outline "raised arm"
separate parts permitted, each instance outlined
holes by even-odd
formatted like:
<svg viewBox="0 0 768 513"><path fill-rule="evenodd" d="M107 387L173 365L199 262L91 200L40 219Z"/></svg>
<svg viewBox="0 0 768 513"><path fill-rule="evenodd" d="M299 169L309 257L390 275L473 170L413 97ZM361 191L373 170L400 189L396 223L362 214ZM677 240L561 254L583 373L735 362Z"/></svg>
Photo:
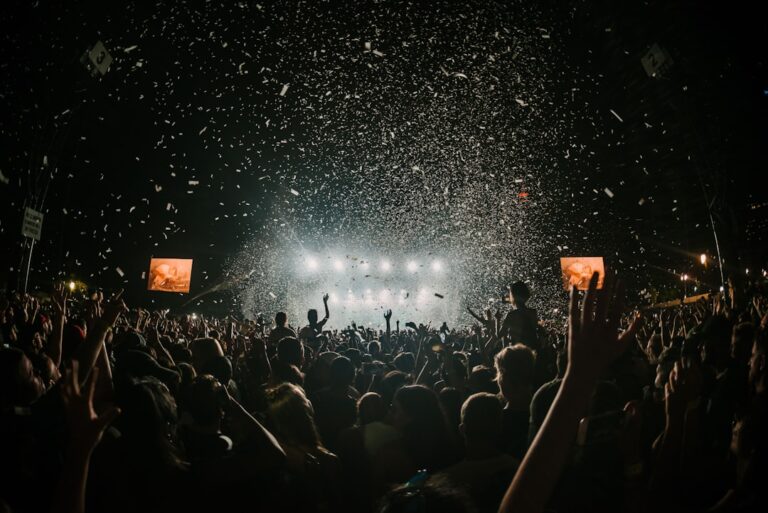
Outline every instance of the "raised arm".
<svg viewBox="0 0 768 513"><path fill-rule="evenodd" d="M638 324L638 317L625 332L619 335L618 330L622 306L623 286L614 286L614 279L607 279L603 290L597 291L598 273L594 273L581 309L578 305L576 288L572 288L569 313L568 366L560 389L541 428L532 443L504 497L499 512L504 513L536 513L544 511L565 464L581 418L586 414L592 393L600 375L612 362L628 348Z"/></svg>
<svg viewBox="0 0 768 513"><path fill-rule="evenodd" d="M326 293L323 297L323 299L325 315L322 321L320 322L325 323L329 318L329 309L328 304L329 298L329 294Z"/></svg>
<svg viewBox="0 0 768 513"><path fill-rule="evenodd" d="M93 305L93 317L91 325L88 330L87 336L79 351L78 359L80 363L79 367L80 379L82 382L86 379L94 366L100 353L104 348L104 343L107 333L115 323L121 314L128 310L121 298L123 290L121 290L102 308L98 302Z"/></svg>
<svg viewBox="0 0 768 513"><path fill-rule="evenodd" d="M388 353L391 352L391 326L392 310L390 309L384 313L384 317L386 324L386 335L385 339L386 343L386 348L385 346L384 351Z"/></svg>
<svg viewBox="0 0 768 513"><path fill-rule="evenodd" d="M68 292L63 283L54 286L52 294L52 302L54 313L54 319L52 336L46 348L46 352L57 368L61 365L61 361L64 327L66 322L67 308L66 302L68 297Z"/></svg>

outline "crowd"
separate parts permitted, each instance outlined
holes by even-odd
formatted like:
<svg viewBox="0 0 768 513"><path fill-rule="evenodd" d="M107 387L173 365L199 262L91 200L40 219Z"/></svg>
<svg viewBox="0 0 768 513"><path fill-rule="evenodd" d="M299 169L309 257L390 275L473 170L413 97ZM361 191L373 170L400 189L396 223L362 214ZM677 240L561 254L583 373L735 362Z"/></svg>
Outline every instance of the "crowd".
<svg viewBox="0 0 768 513"><path fill-rule="evenodd" d="M72 298L61 284L45 300L9 293L0 304L0 512L273 511L413 512L766 511L767 417L768 300L762 284L741 285L691 304L640 313L624 310L622 283L609 278L599 291L595 274L585 295L572 291L567 327L538 318L523 282L510 287L510 311L474 313L477 325L460 329L394 321L391 310L384 313L385 331L353 324L342 330L325 329L331 312L324 297L324 317L309 309L306 322L277 313L273 321L182 316L127 307L118 293L108 299L101 293Z"/></svg>

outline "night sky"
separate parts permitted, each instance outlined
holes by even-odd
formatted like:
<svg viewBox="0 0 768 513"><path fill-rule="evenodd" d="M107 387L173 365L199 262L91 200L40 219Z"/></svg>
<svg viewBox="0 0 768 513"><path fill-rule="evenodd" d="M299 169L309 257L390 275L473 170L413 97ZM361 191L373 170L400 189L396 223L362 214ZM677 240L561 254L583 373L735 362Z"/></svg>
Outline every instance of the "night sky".
<svg viewBox="0 0 768 513"><path fill-rule="evenodd" d="M192 297L218 284L228 290L207 295L194 308L272 312L289 298L300 254L340 254L352 265L360 259L402 255L435 255L449 263L454 294L473 305L484 305L507 283L521 278L532 284L539 308L559 308L563 299L557 272L560 255L603 254L610 266L635 279L631 287L640 302L645 290L676 287L677 273L694 272L699 253L716 254L707 206L711 206L729 272L763 263L753 251L765 235L765 176L768 108L768 75L765 64L766 22L748 1L727 11L692 1L332 2L11 2L1 16L0 179L2 256L0 283L16 288L21 257L21 213L25 204L45 212L43 234L32 261L31 288L46 288L53 277L80 279L90 287L125 288L129 302L179 307L191 296L149 294L142 276L151 256L195 258ZM78 60L99 39L115 59L104 78L91 78ZM648 78L639 60L654 42L667 49L674 63L664 78ZM704 286L720 284L712 270L699 276Z"/></svg>

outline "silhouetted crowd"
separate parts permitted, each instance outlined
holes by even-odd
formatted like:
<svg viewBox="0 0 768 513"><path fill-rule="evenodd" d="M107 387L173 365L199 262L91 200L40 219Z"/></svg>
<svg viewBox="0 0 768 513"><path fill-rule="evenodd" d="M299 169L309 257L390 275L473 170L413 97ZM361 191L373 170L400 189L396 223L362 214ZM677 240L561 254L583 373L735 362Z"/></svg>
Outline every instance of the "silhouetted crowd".
<svg viewBox="0 0 768 513"><path fill-rule="evenodd" d="M599 291L595 274L586 294L572 291L567 323L543 318L527 305L530 291L521 281L510 286L509 311L470 313L478 323L461 329L396 321L391 311L384 312L385 330L355 325L331 330L325 326L332 313L324 296L324 317L310 309L305 322L277 312L273 320L205 317L127 307L118 293L106 299L102 293L73 294L61 283L48 295L7 294L0 302L0 512L328 511L413 513L454 512L713 511L766 511L768 306L765 283L742 284L687 304L629 313L623 306L624 286L610 277Z"/></svg>

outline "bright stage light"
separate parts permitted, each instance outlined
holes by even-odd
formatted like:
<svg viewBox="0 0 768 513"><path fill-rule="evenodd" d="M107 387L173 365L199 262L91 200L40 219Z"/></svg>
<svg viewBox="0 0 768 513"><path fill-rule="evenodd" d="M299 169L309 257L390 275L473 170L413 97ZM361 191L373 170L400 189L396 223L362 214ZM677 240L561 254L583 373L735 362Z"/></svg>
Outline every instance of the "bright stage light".
<svg viewBox="0 0 768 513"><path fill-rule="evenodd" d="M318 263L316 259L312 257L308 257L306 260L306 264L308 269L311 270L315 270L317 269L319 264Z"/></svg>
<svg viewBox="0 0 768 513"><path fill-rule="evenodd" d="M418 267L418 264L414 261L410 261L407 265L407 270L412 273L416 271Z"/></svg>
<svg viewBox="0 0 768 513"><path fill-rule="evenodd" d="M70 291L73 293L76 287L76 283L75 285L74 281L70 281L68 285Z"/></svg>
<svg viewBox="0 0 768 513"><path fill-rule="evenodd" d="M391 269L391 265L389 261L385 260L383 260L380 264L380 269L383 271L388 271Z"/></svg>
<svg viewBox="0 0 768 513"><path fill-rule="evenodd" d="M343 271L344 269L344 264L342 260L336 259L333 264L336 271Z"/></svg>
<svg viewBox="0 0 768 513"><path fill-rule="evenodd" d="M707 259L707 255L702 253L700 256L700 261L702 265L706 265Z"/></svg>
<svg viewBox="0 0 768 513"><path fill-rule="evenodd" d="M434 261L432 264L432 270L436 272L437 272L441 271L443 267L441 262L439 261Z"/></svg>

